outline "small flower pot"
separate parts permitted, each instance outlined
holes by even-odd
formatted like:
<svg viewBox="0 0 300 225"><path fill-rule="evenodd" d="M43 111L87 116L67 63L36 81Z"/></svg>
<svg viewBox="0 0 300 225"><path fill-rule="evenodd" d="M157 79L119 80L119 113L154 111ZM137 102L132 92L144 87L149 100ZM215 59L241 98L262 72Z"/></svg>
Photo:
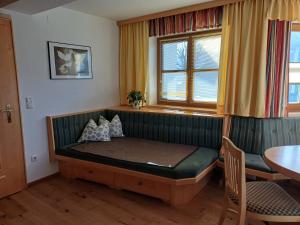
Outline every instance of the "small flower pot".
<svg viewBox="0 0 300 225"><path fill-rule="evenodd" d="M140 103L140 101L136 101L132 103L132 107L135 109L139 109L138 110L141 108Z"/></svg>

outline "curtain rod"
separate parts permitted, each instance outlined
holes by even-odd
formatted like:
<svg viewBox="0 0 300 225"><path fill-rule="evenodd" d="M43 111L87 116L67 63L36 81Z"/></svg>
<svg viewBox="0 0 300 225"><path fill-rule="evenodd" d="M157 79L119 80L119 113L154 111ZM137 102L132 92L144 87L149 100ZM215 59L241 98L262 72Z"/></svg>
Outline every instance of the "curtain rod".
<svg viewBox="0 0 300 225"><path fill-rule="evenodd" d="M196 4L192 5L164 11L160 12L137 17L124 20L117 21L117 26L128 24L139 22L146 21L153 19L170 16L180 14L186 13L194 11L202 10L215 7L221 6L238 2L245 1L243 0L213 0L213 1Z"/></svg>

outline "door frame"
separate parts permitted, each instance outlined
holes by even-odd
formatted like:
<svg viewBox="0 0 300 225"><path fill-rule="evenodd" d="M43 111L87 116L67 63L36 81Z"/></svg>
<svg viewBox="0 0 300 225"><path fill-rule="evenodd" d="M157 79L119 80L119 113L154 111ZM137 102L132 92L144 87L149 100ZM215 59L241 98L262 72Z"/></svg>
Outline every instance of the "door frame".
<svg viewBox="0 0 300 225"><path fill-rule="evenodd" d="M0 13L0 19L8 20L10 24L10 29L12 41L14 57L15 77L17 90L18 100L18 106L20 123L21 135L21 144L22 150L21 148L23 161L24 185L24 189L28 187L27 178L26 161L25 152L25 148L23 130L23 124L22 113L20 105L21 101L19 87L19 75L17 66L16 53L15 46L15 42L13 28L12 18L10 15L2 13Z"/></svg>

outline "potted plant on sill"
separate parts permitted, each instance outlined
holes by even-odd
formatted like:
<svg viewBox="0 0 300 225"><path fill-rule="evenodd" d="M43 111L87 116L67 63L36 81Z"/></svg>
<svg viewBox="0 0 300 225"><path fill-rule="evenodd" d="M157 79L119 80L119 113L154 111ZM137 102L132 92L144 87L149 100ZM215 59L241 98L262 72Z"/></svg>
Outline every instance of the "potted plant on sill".
<svg viewBox="0 0 300 225"><path fill-rule="evenodd" d="M131 90L133 91L130 91L127 97L128 103L133 106L132 107L136 109L140 109L143 105L144 102L146 102L144 97L141 92L142 91Z"/></svg>

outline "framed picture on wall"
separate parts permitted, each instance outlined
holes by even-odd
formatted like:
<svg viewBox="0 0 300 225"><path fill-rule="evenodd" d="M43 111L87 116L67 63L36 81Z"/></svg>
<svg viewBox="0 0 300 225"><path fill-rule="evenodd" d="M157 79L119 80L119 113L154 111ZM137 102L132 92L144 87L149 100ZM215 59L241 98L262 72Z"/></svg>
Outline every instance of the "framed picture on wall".
<svg viewBox="0 0 300 225"><path fill-rule="evenodd" d="M48 41L49 67L50 65L50 79L93 79L92 68L92 60L91 47L87 46L76 45L63 43L53 42Z"/></svg>

